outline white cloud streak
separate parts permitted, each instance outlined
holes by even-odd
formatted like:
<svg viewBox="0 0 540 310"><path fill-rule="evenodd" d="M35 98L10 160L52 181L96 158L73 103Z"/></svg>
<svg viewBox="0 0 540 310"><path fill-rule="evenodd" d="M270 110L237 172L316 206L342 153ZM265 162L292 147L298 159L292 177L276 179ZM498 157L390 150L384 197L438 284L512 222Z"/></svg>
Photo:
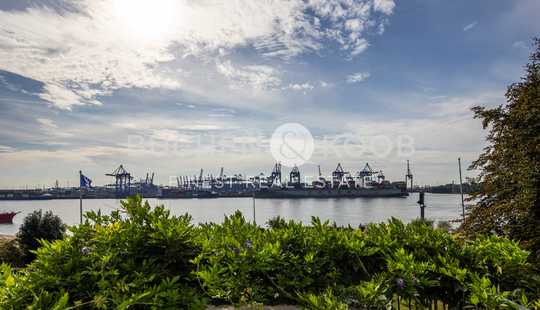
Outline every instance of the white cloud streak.
<svg viewBox="0 0 540 310"><path fill-rule="evenodd" d="M315 86L310 83L306 82L307 83L291 83L286 87L284 88L287 89L297 91L303 91L304 93L307 91L313 90Z"/></svg>
<svg viewBox="0 0 540 310"><path fill-rule="evenodd" d="M55 129L59 127L54 123L54 121L53 120L45 118L37 118L36 121L44 127L49 128L53 128Z"/></svg>
<svg viewBox="0 0 540 310"><path fill-rule="evenodd" d="M8 153L13 152L16 150L12 147L4 145L0 145L0 153Z"/></svg>
<svg viewBox="0 0 540 310"><path fill-rule="evenodd" d="M370 77L370 73L368 72L358 72L347 76L346 78L346 82L349 83L356 83L364 81Z"/></svg>
<svg viewBox="0 0 540 310"><path fill-rule="evenodd" d="M253 65L237 67L233 66L230 60L220 63L216 63L217 71L230 80L232 87L243 87L247 86L259 89L276 89L281 83L280 72L272 67L263 65Z"/></svg>
<svg viewBox="0 0 540 310"><path fill-rule="evenodd" d="M463 32L464 31L466 32L471 30L477 26L478 22L476 21L473 22L467 25L463 28Z"/></svg>

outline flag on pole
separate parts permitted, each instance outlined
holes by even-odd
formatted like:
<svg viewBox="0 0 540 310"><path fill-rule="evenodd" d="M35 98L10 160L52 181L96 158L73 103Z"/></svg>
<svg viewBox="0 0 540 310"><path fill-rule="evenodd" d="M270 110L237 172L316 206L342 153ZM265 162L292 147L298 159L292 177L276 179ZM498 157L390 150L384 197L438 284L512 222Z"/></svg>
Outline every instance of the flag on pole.
<svg viewBox="0 0 540 310"><path fill-rule="evenodd" d="M79 190L80 206L79 204L80 210L80 222L82 225L83 217L83 212L82 199L83 197L82 192L83 188L91 188L91 186L92 180L84 175L83 176L82 171L79 171L80 179L80 186Z"/></svg>
<svg viewBox="0 0 540 310"><path fill-rule="evenodd" d="M83 188L89 188L93 187L91 186L92 180L84 175L83 176L82 171L80 171L80 187Z"/></svg>

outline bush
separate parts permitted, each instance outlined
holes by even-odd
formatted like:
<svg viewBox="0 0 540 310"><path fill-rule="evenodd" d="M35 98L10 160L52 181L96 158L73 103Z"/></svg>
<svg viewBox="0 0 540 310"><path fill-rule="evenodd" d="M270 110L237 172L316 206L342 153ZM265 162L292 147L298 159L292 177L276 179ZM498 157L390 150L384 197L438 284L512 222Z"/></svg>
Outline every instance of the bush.
<svg viewBox="0 0 540 310"><path fill-rule="evenodd" d="M450 222L446 221L439 221L437 224L437 228L445 231L450 232L452 230L452 226L451 226Z"/></svg>
<svg viewBox="0 0 540 310"><path fill-rule="evenodd" d="M32 261L35 255L31 252L40 246L40 240L45 240L50 241L62 239L66 228L59 217L54 215L51 211L48 211L43 214L42 210L37 210L25 217L17 235L17 240L24 252L26 262Z"/></svg>
<svg viewBox="0 0 540 310"><path fill-rule="evenodd" d="M25 264L24 257L24 253L18 243L16 239L12 239L2 238L0 241L0 263L5 263L9 264L14 267L21 267Z"/></svg>
<svg viewBox="0 0 540 310"><path fill-rule="evenodd" d="M122 209L108 216L90 212L85 223L71 229L72 235L62 240L51 242L45 241L31 264L16 273L6 266L0 268L0 308L63 308L67 307L104 308L178 308L203 309L208 304L297 304L314 309L388 309L399 300L423 309L437 302L447 304L449 309L475 308L480 309L532 307L539 305L540 288L538 274L527 262L528 252L521 249L517 243L501 237L480 237L472 242L456 240L451 234L421 222L405 224L394 218L387 223L367 225L363 230L335 226L313 217L310 227L294 221L273 220L269 229L250 224L239 212L225 218L223 223L192 226L190 215L172 216L163 206L152 208L139 197L131 197L122 204Z"/></svg>

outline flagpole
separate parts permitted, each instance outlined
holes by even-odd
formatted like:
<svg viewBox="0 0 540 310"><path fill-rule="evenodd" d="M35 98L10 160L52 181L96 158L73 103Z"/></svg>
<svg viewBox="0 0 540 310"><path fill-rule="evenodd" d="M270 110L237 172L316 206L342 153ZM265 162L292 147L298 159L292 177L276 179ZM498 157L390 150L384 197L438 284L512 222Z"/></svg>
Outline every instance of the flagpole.
<svg viewBox="0 0 540 310"><path fill-rule="evenodd" d="M82 224L83 217L82 212L83 212L82 199L82 187L80 182L79 181L80 185L79 188L80 204L80 224ZM78 179L81 180L82 178L82 171L79 171L80 178Z"/></svg>
<svg viewBox="0 0 540 310"><path fill-rule="evenodd" d="M256 213L255 204L255 193L253 193L253 196L252 200L253 198L252 204L253 202L253 224L256 225L256 215L255 211Z"/></svg>
<svg viewBox="0 0 540 310"><path fill-rule="evenodd" d="M461 205L462 203L462 218L464 222L465 220L465 212L464 197L463 193L462 176L461 164L461 160L458 156L459 175L460 183Z"/></svg>

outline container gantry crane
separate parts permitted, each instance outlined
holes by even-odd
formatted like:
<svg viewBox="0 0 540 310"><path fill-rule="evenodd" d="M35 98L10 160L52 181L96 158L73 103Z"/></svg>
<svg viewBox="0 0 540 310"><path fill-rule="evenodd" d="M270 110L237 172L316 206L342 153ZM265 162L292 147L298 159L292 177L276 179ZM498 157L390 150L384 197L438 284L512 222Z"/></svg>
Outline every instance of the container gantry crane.
<svg viewBox="0 0 540 310"><path fill-rule="evenodd" d="M131 185L131 181L133 178L130 173L126 171L122 164L120 166L111 173L106 174L106 176L110 176L115 178L115 189L116 195L117 197L121 197L129 194L130 193Z"/></svg>
<svg viewBox="0 0 540 310"><path fill-rule="evenodd" d="M412 193L413 187L413 175L410 169L409 159L408 161L407 159L407 172L405 176L405 189L407 192L407 186L409 179L410 181L410 189L409 189Z"/></svg>

